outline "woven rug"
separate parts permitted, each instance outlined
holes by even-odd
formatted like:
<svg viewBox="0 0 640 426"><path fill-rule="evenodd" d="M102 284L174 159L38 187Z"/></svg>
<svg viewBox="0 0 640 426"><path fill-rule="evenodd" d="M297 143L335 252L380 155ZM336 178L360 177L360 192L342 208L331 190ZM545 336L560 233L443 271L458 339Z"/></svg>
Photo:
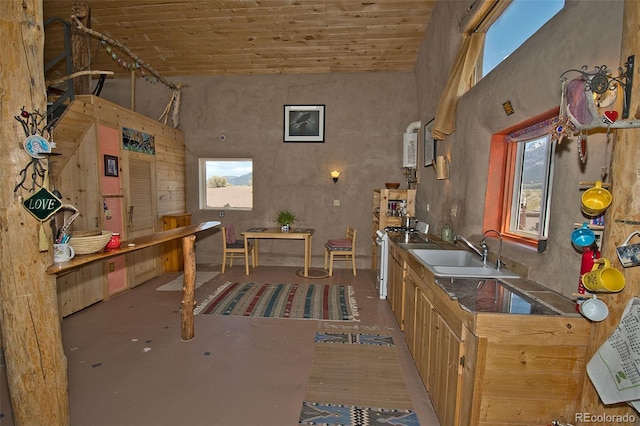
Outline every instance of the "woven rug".
<svg viewBox="0 0 640 426"><path fill-rule="evenodd" d="M173 280L155 289L158 291L182 291L184 280L184 274L181 274ZM205 283L212 279L219 274L219 272L209 271L196 271L195 288L197 289Z"/></svg>
<svg viewBox="0 0 640 426"><path fill-rule="evenodd" d="M412 404L404 380L397 356L393 339L390 335L319 331L316 335L314 354L310 379L300 415L299 424L310 425L334 425L357 426L382 425L420 425L416 414L411 410Z"/></svg>
<svg viewBox="0 0 640 426"><path fill-rule="evenodd" d="M260 317L341 321L355 321L358 314L352 287L336 285L292 284L267 284L227 282L212 295L195 309L194 313L202 315L220 315L254 317Z"/></svg>

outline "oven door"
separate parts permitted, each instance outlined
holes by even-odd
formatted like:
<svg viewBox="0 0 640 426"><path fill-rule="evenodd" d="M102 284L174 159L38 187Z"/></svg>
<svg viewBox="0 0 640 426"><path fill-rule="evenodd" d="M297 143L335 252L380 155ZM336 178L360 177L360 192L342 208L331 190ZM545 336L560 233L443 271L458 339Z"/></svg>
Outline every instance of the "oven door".
<svg viewBox="0 0 640 426"><path fill-rule="evenodd" d="M388 246L389 242L387 233L379 230L378 229L376 238L377 258L378 260L376 264L376 289L380 298L384 300L387 296L388 259Z"/></svg>

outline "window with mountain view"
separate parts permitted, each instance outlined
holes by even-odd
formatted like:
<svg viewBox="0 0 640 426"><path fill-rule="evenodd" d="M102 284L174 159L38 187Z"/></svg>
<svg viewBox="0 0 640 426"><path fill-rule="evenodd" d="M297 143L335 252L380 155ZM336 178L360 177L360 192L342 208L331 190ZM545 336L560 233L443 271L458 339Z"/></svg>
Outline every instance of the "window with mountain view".
<svg viewBox="0 0 640 426"><path fill-rule="evenodd" d="M505 204L510 206L510 211L502 217L509 218L508 223L503 223L503 231L527 238L537 239L547 237L548 211L551 193L551 183L552 179L554 146L549 135L545 135L541 137L515 143L510 143L508 149L509 156L513 158L513 169L512 184L505 192L509 198Z"/></svg>
<svg viewBox="0 0 640 426"><path fill-rule="evenodd" d="M200 159L199 163L200 201L200 209L252 210L253 205L253 187L252 183L253 159L241 158L243 159Z"/></svg>

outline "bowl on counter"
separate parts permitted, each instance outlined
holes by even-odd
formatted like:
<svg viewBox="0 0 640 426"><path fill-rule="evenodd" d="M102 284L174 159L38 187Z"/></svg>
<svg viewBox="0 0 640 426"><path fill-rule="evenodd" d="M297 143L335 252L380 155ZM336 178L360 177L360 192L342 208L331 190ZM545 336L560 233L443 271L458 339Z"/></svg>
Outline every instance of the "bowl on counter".
<svg viewBox="0 0 640 426"><path fill-rule="evenodd" d="M385 183L385 187L388 189L398 189L400 187L400 183Z"/></svg>

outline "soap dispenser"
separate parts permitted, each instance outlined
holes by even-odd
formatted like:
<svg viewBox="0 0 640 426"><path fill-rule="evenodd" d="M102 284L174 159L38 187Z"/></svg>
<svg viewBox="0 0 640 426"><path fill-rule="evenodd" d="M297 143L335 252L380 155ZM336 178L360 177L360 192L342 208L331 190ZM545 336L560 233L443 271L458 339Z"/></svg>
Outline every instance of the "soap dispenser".
<svg viewBox="0 0 640 426"><path fill-rule="evenodd" d="M452 240L452 228L448 225L446 225L442 228L441 233L441 237L443 241L451 242Z"/></svg>

